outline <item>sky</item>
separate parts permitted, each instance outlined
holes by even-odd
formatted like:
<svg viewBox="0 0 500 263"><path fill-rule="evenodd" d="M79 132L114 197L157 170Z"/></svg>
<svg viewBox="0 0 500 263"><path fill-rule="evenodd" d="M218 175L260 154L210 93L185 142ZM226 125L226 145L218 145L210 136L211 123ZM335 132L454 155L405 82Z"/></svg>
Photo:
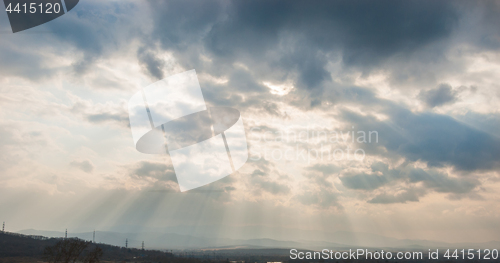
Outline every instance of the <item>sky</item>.
<svg viewBox="0 0 500 263"><path fill-rule="evenodd" d="M113 1L83 0L67 14L40 26L13 34L6 13L0 12L0 220L5 221L8 232L26 229L82 231L178 231L189 234L241 238L268 237L287 240L325 240L336 231L363 232L404 239L422 239L452 242L499 240L500 232L500 83L500 3L496 1L282 1ZM159 80L195 68L206 105L231 107L240 111L245 129L250 159L241 169L219 181L187 192L180 192L169 155L148 155L136 151L129 124L128 101L137 91Z"/></svg>

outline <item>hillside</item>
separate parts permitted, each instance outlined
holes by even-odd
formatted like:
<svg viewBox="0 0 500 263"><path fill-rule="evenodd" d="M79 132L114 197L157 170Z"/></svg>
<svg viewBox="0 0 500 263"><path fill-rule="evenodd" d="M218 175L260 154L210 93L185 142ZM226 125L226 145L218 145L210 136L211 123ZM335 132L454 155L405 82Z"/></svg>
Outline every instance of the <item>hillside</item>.
<svg viewBox="0 0 500 263"><path fill-rule="evenodd" d="M49 238L41 236L29 235L25 235L7 232L0 232L0 262L36 262L42 260L43 253L46 247L56 245L54 244L64 239L60 238ZM103 250L103 255L101 259L104 261L125 261L142 262L146 261L173 262L199 262L195 259L190 259L176 258L170 253L154 250L146 250L131 248L127 248L103 244L94 244Z"/></svg>

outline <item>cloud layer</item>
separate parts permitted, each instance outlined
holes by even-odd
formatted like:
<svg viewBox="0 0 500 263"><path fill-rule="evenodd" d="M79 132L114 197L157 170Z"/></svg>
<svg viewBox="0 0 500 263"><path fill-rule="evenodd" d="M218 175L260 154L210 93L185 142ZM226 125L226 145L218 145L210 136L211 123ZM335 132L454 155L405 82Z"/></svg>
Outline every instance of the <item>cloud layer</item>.
<svg viewBox="0 0 500 263"><path fill-rule="evenodd" d="M119 226L141 226L156 227L209 224L219 228L242 225L308 227L302 222L310 222L321 230L350 229L354 231L370 231L375 229L401 237L435 238L414 233L427 228L435 230L435 237L468 238L467 234L476 233L476 239L484 241L498 237L498 201L500 159L498 71L500 67L499 3L492 1L339 1L311 4L304 1L84 1L63 17L20 34L3 34L0 43L0 136L1 199L24 196L15 206L2 201L0 207L19 228L56 228L63 223L74 222L75 227L91 227L68 211L36 226L28 219L32 210L62 207L68 210L89 196L95 196L82 213L83 218L94 218L91 224L109 228ZM195 68L208 106L232 106L240 111L246 128L250 152L255 157L236 173L217 182L185 194L180 194L169 156L142 155L135 150L129 127L127 101L137 90L165 77ZM362 160L346 159L299 158L301 153L341 150L347 154L347 148L364 152ZM296 134L340 134L340 140L276 141L278 132L292 132ZM357 131L377 131L377 141L359 142ZM469 233L449 234L475 220L486 223L469 228ZM0 17L0 29L10 28L3 13ZM39 209L24 204L39 200ZM67 197L53 206L53 197ZM386 215L391 215L395 224L387 225ZM409 229L407 234L396 230L400 225ZM412 219L422 215L421 224ZM288 154L292 159L276 158Z"/></svg>

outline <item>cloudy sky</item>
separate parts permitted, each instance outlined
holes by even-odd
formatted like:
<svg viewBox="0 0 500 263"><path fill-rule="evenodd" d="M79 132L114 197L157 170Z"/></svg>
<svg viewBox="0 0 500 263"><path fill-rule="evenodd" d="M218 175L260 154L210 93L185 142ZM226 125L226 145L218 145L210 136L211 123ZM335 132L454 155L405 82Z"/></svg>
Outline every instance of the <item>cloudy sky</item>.
<svg viewBox="0 0 500 263"><path fill-rule="evenodd" d="M342 231L364 232L399 238L483 242L497 239L500 235L500 111L500 3L493 1L323 1L314 2L298 1L111 1L82 0L71 12L41 26L13 34L6 13L0 12L0 218L11 232L29 228L62 231L66 228L77 231L103 230L126 231L166 231L182 228L193 235L212 230L211 234L228 237L326 240L329 232ZM215 183L184 193L180 192L169 156L142 154L135 149L129 125L127 102L134 93L155 81L195 68L206 103L210 106L230 106L241 111L249 147L250 159L239 171Z"/></svg>

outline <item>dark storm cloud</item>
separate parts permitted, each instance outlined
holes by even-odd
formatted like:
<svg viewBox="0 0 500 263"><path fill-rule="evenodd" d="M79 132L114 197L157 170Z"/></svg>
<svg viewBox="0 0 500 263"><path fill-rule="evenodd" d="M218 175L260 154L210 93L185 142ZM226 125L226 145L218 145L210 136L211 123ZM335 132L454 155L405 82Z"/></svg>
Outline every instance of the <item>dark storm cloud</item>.
<svg viewBox="0 0 500 263"><path fill-rule="evenodd" d="M131 3L81 3L66 16L47 24L55 39L67 46L63 51L76 50L82 55L74 65L76 73L83 73L96 61L138 38L143 46L150 46L159 43L161 48L172 51L177 60L185 69L196 68L199 73L208 73L217 76L230 74L235 69L234 64L239 62L248 66L258 83L263 77L278 82L288 79L294 80L297 88L311 92L313 106L318 104L325 82L331 82L330 72L325 68L329 61L341 61L344 68L357 68L366 73L374 69L384 68L390 73L398 70L399 66L382 65L390 57L410 63L424 56L411 56L435 43L444 43L443 49L437 49L425 55L432 58L443 58L447 45L455 44L448 41L453 32L459 29L460 22L465 19L479 23L475 28L482 28L472 37L457 40L490 47L496 46L498 29L492 26L498 19L498 5L481 2L474 7L484 13L484 19L473 19L462 14L471 8L469 3L458 1L328 1L311 4L305 1L149 1L151 14L145 15L154 20L152 33L140 29L130 21L141 21L144 15L134 12L139 9ZM152 53L138 49L139 62L147 68L149 73L156 78L162 77L160 60ZM237 85L227 85L226 89L234 89L242 84L237 76L232 76ZM200 55L206 56L211 62L204 61Z"/></svg>
<svg viewBox="0 0 500 263"><path fill-rule="evenodd" d="M337 54L345 67L357 67L367 70L374 68L386 59L400 53L410 53L430 44L448 37L456 26L459 15L452 1L336 1L318 2L313 5L304 1L235 1L231 2L205 1L201 4L187 1L150 1L155 19L154 37L161 42L163 48L175 50L178 56L184 59L181 63L213 73L230 72L234 62L242 62L253 67L251 71L258 73L260 77L267 76L276 80L294 74L297 87L312 91L316 97L321 94L322 82L330 80L330 74L325 68L328 61L328 54ZM186 53L206 51L212 60L218 65L216 69L207 67L196 55Z"/></svg>
<svg viewBox="0 0 500 263"><path fill-rule="evenodd" d="M351 174L346 174L340 177L342 184L347 188L357 190L370 191L398 183L404 183L414 186L410 189L407 189L403 192L392 195L385 193L378 195L367 202L372 203L404 203L408 201L417 202L419 197L424 195L431 191L450 194L450 196L457 197L467 195L474 192L481 184L476 178L470 177L451 177L444 173L436 171L432 169L424 170L420 168L416 168L410 165L389 169L387 164L378 162L371 165L371 173ZM424 187L416 187L420 183Z"/></svg>
<svg viewBox="0 0 500 263"><path fill-rule="evenodd" d="M196 68L199 73L208 73L214 76L224 76L229 79L229 83L217 85L201 83L207 102L216 105L237 106L241 109L254 108L278 116L283 116L275 101L282 98L272 95L261 83L264 79L280 83L292 79L297 90L293 92L295 97L287 97L287 103L307 109L322 106L325 91L339 96L328 99L335 103L343 102L344 91L358 93L355 103L374 103L371 91L354 88L338 87L333 83L326 65L330 62L341 62L340 74L353 68L367 74L374 70L384 70L396 84L411 80L416 83L432 83L440 72L456 72L462 65L450 65L446 53L452 46L463 44L480 45L462 26L476 23L474 28L479 28L477 37L484 39L497 35L498 29L486 25L497 18L493 14L498 13L498 6L486 4L471 5L466 2L456 1L338 1L322 2L312 5L303 1L269 1L233 2L205 1L200 6L187 1L151 1L155 24L154 33L151 38L160 42L162 48L172 51L177 60L186 68ZM456 100L456 93L439 90L438 94L421 94L429 105L437 106ZM476 19L467 13L472 8L490 14L487 19ZM234 65L239 63L246 65L247 70ZM210 59L209 63L200 58L201 54ZM455 34L462 36L450 41Z"/></svg>
<svg viewBox="0 0 500 263"><path fill-rule="evenodd" d="M471 178L452 178L445 174L432 171L427 172L421 169L412 169L409 174L409 179L411 183L419 182L423 182L425 186L429 189L435 190L436 192L447 193L464 194L470 192L477 187L480 183L477 179Z"/></svg>
<svg viewBox="0 0 500 263"><path fill-rule="evenodd" d="M155 19L154 30L152 37L157 38L165 49L185 50L198 43L204 37L211 27L224 13L224 1L192 1L149 1L153 17Z"/></svg>
<svg viewBox="0 0 500 263"><path fill-rule="evenodd" d="M467 25L468 29L467 34L468 41L474 44L479 50L498 50L500 47L500 38L498 37L500 34L500 18L499 14L500 10L500 3L497 1L481 1L471 2L467 1L460 7L460 11L473 18L469 21L467 21Z"/></svg>
<svg viewBox="0 0 500 263"><path fill-rule="evenodd" d="M163 72L163 68L165 63L161 59L157 58L154 52L148 50L144 47L138 49L137 54L139 61L149 74L158 80L162 80L164 76Z"/></svg>
<svg viewBox="0 0 500 263"><path fill-rule="evenodd" d="M67 44L74 47L83 54L82 58L75 62L73 67L76 74L80 74L85 73L90 66L98 59L102 59L105 50L112 47L115 34L113 34L111 29L114 23L108 18L114 16L113 10L106 9L112 13L104 14L103 10L99 10L99 6L94 6L89 4L81 3L78 7L64 17L64 21L53 21L56 23L47 23L47 25L54 34L55 38L62 43Z"/></svg>
<svg viewBox="0 0 500 263"><path fill-rule="evenodd" d="M321 94L322 88L321 84L327 80L331 80L330 73L325 68L328 62L327 58L323 52L318 52L318 50L308 48L309 43L305 43L290 54L286 54L280 59L279 64L284 70L292 72L295 71L299 73L297 81L300 87L304 87L310 90L313 95Z"/></svg>
<svg viewBox="0 0 500 263"><path fill-rule="evenodd" d="M275 102L278 97L269 93L268 89L261 84L264 79L280 83L291 79L298 90L298 98L309 108L322 106L323 91L339 88L331 84L330 72L326 67L329 62L341 62L342 70L356 68L366 73L373 69L384 69L389 73L400 70L400 65L385 65L385 60L392 58L410 65L421 57L444 58L442 51L447 49L447 41L464 17L464 2L444 1L340 1L320 2L312 5L304 1L253 1L249 2L231 1L149 1L151 14L146 15L153 20L153 32L144 32L129 21L139 21L144 14L134 13L138 9L131 4L111 4L82 3L60 21L49 23L48 27L59 42L70 47L62 49L80 51L78 60L74 65L75 72L82 73L94 62L138 38L141 44L137 52L139 62L151 76L158 79L165 76L162 71L164 64L149 47L158 45L163 49L171 51L178 63L187 69L196 68L197 72L227 77L230 82L220 85L202 83L202 88L207 102L214 105L238 106L244 109L250 107L263 109L264 113L284 116ZM475 8L489 8L487 18L482 23L494 21L497 9L485 4ZM434 43L444 43L443 50L423 51ZM498 29L486 26L480 33L486 35ZM246 65L248 70L234 65L239 63ZM424 52L426 56L416 56L417 52ZM420 73L412 72L401 75L416 74Z"/></svg>
<svg viewBox="0 0 500 263"><path fill-rule="evenodd" d="M288 32L300 35L312 46L308 51L319 48L327 51L337 48L341 48L347 51L343 60L349 64L366 64L367 61L372 63L382 58L403 50L410 50L447 36L453 28L457 15L449 1L404 1L344 1L320 2L313 5L303 1L253 1L249 2L233 2L228 9L228 19L215 25L208 35L207 46L216 53L222 55L233 55L242 51L252 54L264 55L268 49L273 48L282 40L280 34ZM307 56L318 54L314 53Z"/></svg>
<svg viewBox="0 0 500 263"><path fill-rule="evenodd" d="M381 150L380 146L386 149L389 155L405 157L407 161L425 161L429 167L436 167L453 166L456 170L468 172L479 170L492 170L500 168L500 139L487 133L464 124L449 116L427 112L417 114L388 102L383 112L389 116L389 120L379 121L373 116L363 116L352 112L344 111L342 118L353 125L359 130L366 130L377 131L379 135L379 142L376 149L367 148L367 153L374 149L373 154L384 154Z"/></svg>
<svg viewBox="0 0 500 263"><path fill-rule="evenodd" d="M452 103L456 101L458 92L453 90L449 84L440 84L437 88L425 91L420 91L418 98L423 101L428 107L432 108L446 104Z"/></svg>
<svg viewBox="0 0 500 263"><path fill-rule="evenodd" d="M454 116L459 120L466 123L471 126L478 129L486 132L493 136L498 137L500 136L500 114L496 113L492 113L484 114L468 111L466 114Z"/></svg>

